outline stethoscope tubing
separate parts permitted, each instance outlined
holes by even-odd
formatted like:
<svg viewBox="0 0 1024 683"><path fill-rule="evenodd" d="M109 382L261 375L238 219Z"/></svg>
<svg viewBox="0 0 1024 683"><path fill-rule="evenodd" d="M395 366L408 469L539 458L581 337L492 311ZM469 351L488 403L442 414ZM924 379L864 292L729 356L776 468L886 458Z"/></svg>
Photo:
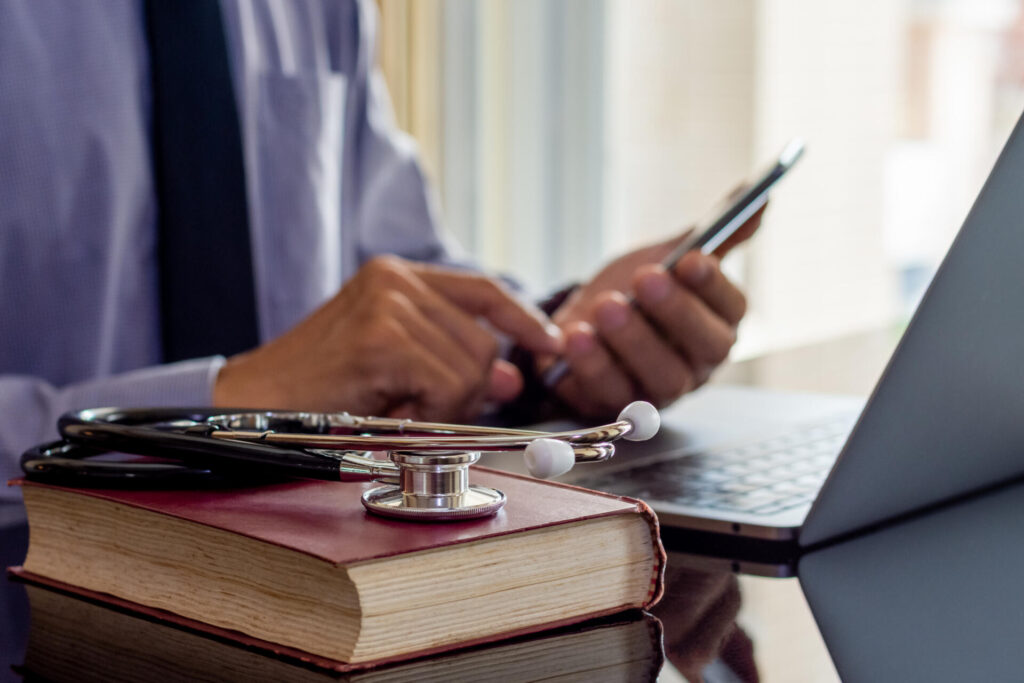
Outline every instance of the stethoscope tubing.
<svg viewBox="0 0 1024 683"><path fill-rule="evenodd" d="M201 431L188 433L155 428L147 425L187 420L199 422L225 411L205 408L165 409L160 408L104 412L103 419L84 420L81 413L67 413L58 420L58 429L65 440L29 449L21 457L22 470L30 477L96 481L192 479L210 476L215 471L230 472L234 478L297 478L338 480L339 466L335 459L268 444L236 441L229 445L212 440ZM131 463L84 460L104 452L117 452L159 458L172 457L185 463Z"/></svg>

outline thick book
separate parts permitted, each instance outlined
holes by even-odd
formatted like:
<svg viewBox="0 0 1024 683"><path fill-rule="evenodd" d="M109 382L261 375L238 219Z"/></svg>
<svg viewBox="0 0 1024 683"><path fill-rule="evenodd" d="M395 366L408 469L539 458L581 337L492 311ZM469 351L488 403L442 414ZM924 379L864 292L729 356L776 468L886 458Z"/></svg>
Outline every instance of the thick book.
<svg viewBox="0 0 1024 683"><path fill-rule="evenodd" d="M635 608L647 608L660 598L665 558L654 513L640 501L474 467L474 481L505 491L508 505L494 517L473 521L431 523L390 520L365 512L359 499L369 484L298 481L253 488L184 491L75 489L21 481L31 533L22 575L47 579L233 633L337 662L342 670L507 638Z"/></svg>
<svg viewBox="0 0 1024 683"><path fill-rule="evenodd" d="M60 682L159 680L163 683L194 681L346 681L368 683L416 683L497 680L509 683L543 680L578 680L624 683L655 681L664 662L661 623L649 614L633 611L541 633L343 674L340 680L328 662L310 662L255 640L243 643L179 623L159 619L121 606L31 583L26 586L31 610L31 627L23 666L18 668L27 679Z"/></svg>

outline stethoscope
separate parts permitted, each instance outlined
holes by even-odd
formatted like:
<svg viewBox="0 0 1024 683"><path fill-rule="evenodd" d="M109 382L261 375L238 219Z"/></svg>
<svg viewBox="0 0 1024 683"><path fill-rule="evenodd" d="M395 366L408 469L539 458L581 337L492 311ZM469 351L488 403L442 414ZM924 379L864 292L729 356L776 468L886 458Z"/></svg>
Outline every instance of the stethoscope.
<svg viewBox="0 0 1024 683"><path fill-rule="evenodd" d="M658 412L651 404L638 401L627 406L613 423L578 431L548 432L327 413L176 408L144 409L97 408L64 414L57 424L63 440L38 446L23 453L20 465L28 478L67 486L124 487L213 485L225 481L276 480L288 478L378 482L386 485L365 490L361 499L367 510L383 516L430 521L466 519L494 515L505 505L506 495L497 489L469 483L469 468L487 452L523 449L527 469L533 477L550 478L567 472L578 462L600 462L614 456L613 442L620 438L637 441L650 439L661 427ZM160 458L159 462L106 460L95 458L110 451ZM376 452L386 453L387 460L374 457Z"/></svg>

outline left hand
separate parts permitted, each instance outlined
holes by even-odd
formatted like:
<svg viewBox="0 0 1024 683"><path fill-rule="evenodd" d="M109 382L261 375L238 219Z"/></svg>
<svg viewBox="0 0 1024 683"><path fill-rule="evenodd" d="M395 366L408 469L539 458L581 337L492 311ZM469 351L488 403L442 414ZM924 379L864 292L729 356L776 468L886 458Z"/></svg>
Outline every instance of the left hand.
<svg viewBox="0 0 1024 683"><path fill-rule="evenodd" d="M571 370L554 388L556 395L582 415L601 418L613 415L632 400L646 399L661 407L703 384L716 366L724 361L736 339L736 327L746 311L746 297L720 270L719 261L729 250L752 235L760 223L763 210L758 212L711 256L692 251L679 261L670 273L659 264L684 236L634 251L611 262L591 281L579 289L554 313L553 320L566 333L565 357ZM625 292L635 292L636 306L630 306ZM542 357L537 364L541 371L553 361Z"/></svg>

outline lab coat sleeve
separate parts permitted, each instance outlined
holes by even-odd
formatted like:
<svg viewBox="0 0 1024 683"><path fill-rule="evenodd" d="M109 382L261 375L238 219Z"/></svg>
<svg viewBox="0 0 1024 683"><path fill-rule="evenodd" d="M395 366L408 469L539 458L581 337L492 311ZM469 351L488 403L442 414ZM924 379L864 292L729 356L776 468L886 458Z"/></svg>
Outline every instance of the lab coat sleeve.
<svg viewBox="0 0 1024 683"><path fill-rule="evenodd" d="M20 475L19 462L21 453L32 445L57 438L56 421L61 414L67 411L106 406L145 407L210 405L214 380L224 361L224 357L211 357L146 368L101 379L57 387L38 378L24 375L0 375L0 484ZM20 499L20 488L0 485L0 503Z"/></svg>

